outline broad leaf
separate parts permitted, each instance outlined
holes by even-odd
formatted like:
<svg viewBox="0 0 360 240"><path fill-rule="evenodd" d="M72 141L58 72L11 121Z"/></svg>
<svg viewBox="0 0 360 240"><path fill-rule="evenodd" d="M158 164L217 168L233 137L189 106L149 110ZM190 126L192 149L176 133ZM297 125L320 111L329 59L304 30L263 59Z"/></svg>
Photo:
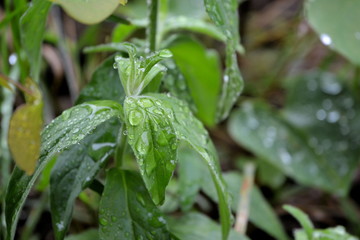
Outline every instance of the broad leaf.
<svg viewBox="0 0 360 240"><path fill-rule="evenodd" d="M20 21L21 37L22 47L24 48L30 63L31 71L31 76L38 84L41 64L41 48L45 30L47 17L49 10L52 5L51 1L45 0L33 0L30 6L21 18Z"/></svg>
<svg viewBox="0 0 360 240"><path fill-rule="evenodd" d="M174 117L171 106L165 104L153 97L143 96L137 97L130 97L125 100L124 107L129 142L136 156L141 172L143 178L152 198L156 204L160 204L164 201L165 189L170 179L175 168L177 157L176 158L177 140L174 127L172 125Z"/></svg>
<svg viewBox="0 0 360 240"><path fill-rule="evenodd" d="M100 224L99 235L100 239L106 240L121 239L151 239L166 240L171 239L166 228L166 220L162 214L153 203L147 191L141 178L137 173L129 171L125 171L117 169L112 169L107 173L107 177L104 192L100 202L100 209L99 220Z"/></svg>
<svg viewBox="0 0 360 240"><path fill-rule="evenodd" d="M119 123L117 119L113 119L100 125L92 134L88 136L80 143L74 145L60 154L57 158L56 163L51 173L50 188L50 199L53 227L56 239L63 239L66 233L71 220L74 202L77 197L91 182L113 152L116 144L116 136L119 131Z"/></svg>
<svg viewBox="0 0 360 240"><path fill-rule="evenodd" d="M97 229L89 229L91 230L87 230L79 234L73 235L71 235L65 238L65 240L99 240L99 236L98 231Z"/></svg>
<svg viewBox="0 0 360 240"><path fill-rule="evenodd" d="M355 64L360 65L360 24L359 26L360 18L359 10L360 8L360 1L352 0L314 0L312 1L308 0L306 3L306 15L310 24L318 34L322 42L326 45L328 45L346 57Z"/></svg>
<svg viewBox="0 0 360 240"><path fill-rule="evenodd" d="M249 102L244 103L241 108L233 112L228 125L228 130L233 139L253 152L260 158L267 161L286 174L304 185L313 186L330 191L335 191L339 181L339 178L336 173L337 169L333 169L329 162L322 158L317 156L315 152L311 147L307 145L307 142L299 132L291 126L279 116L276 115L265 103L259 102Z"/></svg>
<svg viewBox="0 0 360 240"><path fill-rule="evenodd" d="M66 12L68 14L75 19L80 22L86 24L95 24L101 22L113 13L120 3L119 0L105 0L101 1L95 0L54 0L54 2L62 6Z"/></svg>
<svg viewBox="0 0 360 240"><path fill-rule="evenodd" d="M170 109L174 117L172 121L173 126L176 132L177 138L187 144L199 154L207 166L210 172L218 194L219 202L220 217L222 225L222 238L226 240L231 226L231 213L228 194L223 180L215 148L206 130L199 120L194 117L185 103L175 98L160 94L151 94L151 96L157 99L161 105L166 106Z"/></svg>
<svg viewBox="0 0 360 240"><path fill-rule="evenodd" d="M253 187L251 191L250 200L249 219L252 223L272 236L276 239L281 240L287 239L286 234L280 222L272 208L268 203L265 198L257 187ZM241 197L240 195L240 189L242 185L243 181L243 177L239 173L235 172L228 172L223 175L233 200L231 207L234 212L236 212ZM213 200L218 201L215 188L209 184L209 178L207 181L205 174L205 178L202 182L203 184L202 188L206 194L210 196Z"/></svg>
<svg viewBox="0 0 360 240"><path fill-rule="evenodd" d="M173 57L178 67L184 76L191 95L197 108L197 115L206 125L213 126L215 123L215 119L218 97L220 90L220 84L221 76L219 58L215 51L206 50L200 43L189 38L182 37L172 42L169 48L173 54Z"/></svg>
<svg viewBox="0 0 360 240"><path fill-rule="evenodd" d="M168 223L170 232L180 240L217 240L221 239L221 226L220 226L206 216L196 212L192 212L187 214L180 217L172 217L168 219ZM248 240L248 238L234 231L231 231L228 240Z"/></svg>
<svg viewBox="0 0 360 240"><path fill-rule="evenodd" d="M37 104L26 104L19 107L14 113L11 120L9 130L9 134L8 141L10 150L15 161L17 166L23 170L29 175L33 173L35 169L37 160L38 160L40 152L40 134L43 122L42 115L43 103L41 102Z"/></svg>
<svg viewBox="0 0 360 240"><path fill-rule="evenodd" d="M77 104L89 101L100 100L112 100L121 103L124 101L125 95L123 88L120 81L119 76L117 72L113 67L114 62L114 58L115 57L111 56L104 61L95 71L92 76L91 81L82 89L78 98L76 102Z"/></svg>
<svg viewBox="0 0 360 240"><path fill-rule="evenodd" d="M122 108L120 104L112 101L96 101L76 106L63 112L63 114L51 122L43 131L41 135L42 143L39 162L37 168L32 176L27 176L26 173L18 168L15 168L12 174L7 190L5 202L6 206L5 211L7 227L7 240L13 240L19 214L23 204L36 179L48 162L51 159L59 153L70 146L80 142L86 135L91 134L94 129L101 123L113 117L122 117Z"/></svg>
<svg viewBox="0 0 360 240"><path fill-rule="evenodd" d="M204 1L202 0L185 0L179 1L167 0L168 4L169 15L172 16L181 16L190 17L198 19L204 19L208 16L206 16L206 11L204 5Z"/></svg>
<svg viewBox="0 0 360 240"><path fill-rule="evenodd" d="M329 172L331 177L331 182L326 183L326 189L334 193L341 195L346 195L354 176L357 167L359 163L360 147L360 135L358 134L360 130L360 103L358 97L354 95L351 89L339 78L329 73L323 72L311 72L292 80L289 84L285 110L284 114L288 121L301 130L306 139L308 145L313 149L317 156L312 161L318 162L318 166L322 162L326 162L317 175L319 178Z"/></svg>

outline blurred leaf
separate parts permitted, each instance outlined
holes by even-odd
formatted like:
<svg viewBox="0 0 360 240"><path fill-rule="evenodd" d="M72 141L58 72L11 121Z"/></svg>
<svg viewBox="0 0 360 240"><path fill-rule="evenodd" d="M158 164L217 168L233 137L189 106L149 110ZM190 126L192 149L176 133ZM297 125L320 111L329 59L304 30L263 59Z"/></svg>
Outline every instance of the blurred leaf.
<svg viewBox="0 0 360 240"><path fill-rule="evenodd" d="M251 192L250 203L249 218L252 223L272 236L276 239L280 240L284 240L288 239L284 230L277 216L258 188L254 186ZM226 183L233 200L231 206L232 209L235 213L237 210L238 204L240 200L239 196L241 187L243 182L243 177L237 172L228 172L223 174ZM210 196L213 200L218 201L214 187L209 183L210 178L209 180L204 179L202 188L208 196Z"/></svg>
<svg viewBox="0 0 360 240"><path fill-rule="evenodd" d="M50 192L50 197L51 213L55 239L59 240L63 239L68 229L72 216L74 202L77 196L87 187L88 187L99 171L107 161L114 150L116 143L116 136L119 131L119 122L114 119L100 125L91 135L89 135L80 143L74 145L60 154L57 159L56 163L51 173Z"/></svg>
<svg viewBox="0 0 360 240"><path fill-rule="evenodd" d="M289 84L285 110L284 114L288 121L301 130L309 146L313 148L317 159L312 159L320 166L321 162L326 162L325 167L321 167L318 174L313 175L320 177L327 171L332 172L329 176L331 181L324 183L328 191L341 195L346 195L354 176L357 167L359 163L360 147L360 108L359 98L352 95L352 90L347 87L340 79L330 73L322 72L311 72L292 80Z"/></svg>
<svg viewBox="0 0 360 240"><path fill-rule="evenodd" d="M27 175L33 175L40 152L40 134L43 122L42 116L42 112L43 104L39 103L40 104L30 105L28 104L20 106L14 113L10 123L8 140L10 149L16 163L19 168L25 171Z"/></svg>
<svg viewBox="0 0 360 240"><path fill-rule="evenodd" d="M13 91L13 90L9 84L7 80L7 77L1 74L0 75L0 86L4 87L12 91Z"/></svg>
<svg viewBox="0 0 360 240"><path fill-rule="evenodd" d="M76 102L77 104L96 100L112 100L121 103L124 101L125 95L124 90L121 84L118 73L113 67L115 61L113 55L104 61L95 71L92 76L91 81L82 89L78 98Z"/></svg>
<svg viewBox="0 0 360 240"><path fill-rule="evenodd" d="M169 228L171 233L176 236L180 240L217 240L221 239L221 226L216 223L210 219L206 216L199 213L194 212L190 212L180 217L172 217L168 218L168 222ZM248 240L248 238L232 230L230 232L228 240Z"/></svg>
<svg viewBox="0 0 360 240"><path fill-rule="evenodd" d="M125 41L132 33L138 29L138 27L134 25L118 24L114 29L112 33L112 42L117 43L119 43Z"/></svg>
<svg viewBox="0 0 360 240"><path fill-rule="evenodd" d="M175 168L177 159L176 152L178 143L176 137L174 128L172 124L174 117L170 106L166 104L154 97L143 96L126 98L124 105L126 123L129 142L136 156L142 176L153 200L157 205L163 203L165 195L165 189L170 179Z"/></svg>
<svg viewBox="0 0 360 240"><path fill-rule="evenodd" d="M172 16L181 16L190 17L198 19L202 19L206 18L206 13L203 0L180 0L182 1L167 0L168 2L169 15Z"/></svg>
<svg viewBox="0 0 360 240"><path fill-rule="evenodd" d="M318 34L322 42L334 49L346 57L355 64L360 65L360 24L359 26L360 18L359 10L360 8L360 1L348 0L316 0L312 1L308 0L306 3L306 15L310 24Z"/></svg>
<svg viewBox="0 0 360 240"><path fill-rule="evenodd" d="M309 239L313 239L312 238L314 227L311 221L307 215L299 209L295 207L289 205L285 205L283 208L288 212L295 218L297 219L297 220L301 225L304 229Z"/></svg>
<svg viewBox="0 0 360 240"><path fill-rule="evenodd" d="M41 48L45 30L47 20L47 16L50 9L52 5L51 1L43 0L33 0L29 7L21 18L20 21L21 39L22 45L27 55L28 60L30 64L31 72L31 76L33 80L37 83L39 83L39 76L41 64Z"/></svg>
<svg viewBox="0 0 360 240"><path fill-rule="evenodd" d="M89 53L106 52L127 52L127 50L124 46L123 43L119 43L113 42L114 43L109 43L101 44L94 46L88 46L84 48L83 52L85 53Z"/></svg>
<svg viewBox="0 0 360 240"><path fill-rule="evenodd" d="M286 179L285 175L278 169L266 161L262 161L260 160L256 162L257 166L258 174L260 182L261 180L262 185L265 185L275 189L279 188L285 181Z"/></svg>
<svg viewBox="0 0 360 240"><path fill-rule="evenodd" d="M69 15L78 21L85 24L94 24L98 23L102 21L112 14L121 2L118 0L105 0L101 1L95 0L54 0L54 2L62 6L68 15Z"/></svg>
<svg viewBox="0 0 360 240"><path fill-rule="evenodd" d="M188 146L181 145L178 150L179 168L178 166L179 184L179 193L182 209L184 211L188 211L193 205L196 199L196 197L203 183L202 182L204 179L204 172L206 172L206 166L198 159L200 158L199 154ZM216 189L215 192L216 195Z"/></svg>
<svg viewBox="0 0 360 240"><path fill-rule="evenodd" d="M64 239L66 240L98 240L99 238L98 230L96 229L91 229L83 232L75 235L76 234L69 235L69 236Z"/></svg>
<svg viewBox="0 0 360 240"><path fill-rule="evenodd" d="M200 43L189 38L182 37L175 40L169 47L173 55L174 60L185 78L190 91L190 93L198 110L196 115L208 126L213 126L215 123L215 117L216 109L220 87L220 80L221 78L219 58L215 51L207 51Z"/></svg>
<svg viewBox="0 0 360 240"><path fill-rule="evenodd" d="M125 5L127 4L128 0L119 0L120 2L120 4Z"/></svg>
<svg viewBox="0 0 360 240"><path fill-rule="evenodd" d="M16 167L13 172L9 182L5 199L6 208L5 209L5 213L7 229L7 240L13 240L20 211L30 190L38 176L50 160L60 152L72 145L79 143L85 136L89 134L101 123L113 117L121 117L123 113L121 105L112 101L95 101L76 106L63 112L61 116L52 121L42 132L41 137L42 143L40 157L37 168L32 176L27 176L25 172Z"/></svg>
<svg viewBox="0 0 360 240"><path fill-rule="evenodd" d="M152 96L159 100L162 105L168 106L167 108L172 110L172 114L174 115L173 126L178 139L186 143L200 155L204 162L208 167L209 172L211 173L212 179L216 188L219 200L219 209L222 228L222 239L227 239L230 230L232 217L229 202L229 198L227 190L221 175L221 172L215 148L206 130L199 120L194 117L189 109L185 104L185 103L175 98L160 94L153 94L149 95Z"/></svg>
<svg viewBox="0 0 360 240"><path fill-rule="evenodd" d="M166 221L162 214L153 203L147 191L141 178L137 173L129 171L125 171L113 168L107 173L107 177L104 192L100 202L99 219L100 224L99 235L100 239L106 240L121 239L162 239L166 240L170 238L166 228Z"/></svg>
<svg viewBox="0 0 360 240"><path fill-rule="evenodd" d="M293 178L300 183L305 185L318 187L331 192L342 190L336 187L341 180L336 171L339 169L333 169L329 162L321 157L317 156L313 149L308 145L302 134L292 127L285 121L274 113L267 104L260 102L252 102L248 101L243 104L240 109L234 111L229 121L228 130L233 139L256 154L259 158L267 161L279 169L285 174Z"/></svg>

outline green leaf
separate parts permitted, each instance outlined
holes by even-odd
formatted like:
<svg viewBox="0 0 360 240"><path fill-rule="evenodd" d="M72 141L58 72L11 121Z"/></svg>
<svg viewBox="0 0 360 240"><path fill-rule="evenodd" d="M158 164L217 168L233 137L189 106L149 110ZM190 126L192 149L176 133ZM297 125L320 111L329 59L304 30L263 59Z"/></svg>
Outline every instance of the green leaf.
<svg viewBox="0 0 360 240"><path fill-rule="evenodd" d="M322 72L311 72L292 80L289 84L284 114L287 120L299 129L306 139L307 143L317 155L311 161L326 163L316 175L319 178L327 172L331 173L330 181L324 183L324 189L342 196L346 195L349 189L359 163L360 147L360 135L358 134L360 130L360 103L358 97L354 95L352 91L341 79L330 73Z"/></svg>
<svg viewBox="0 0 360 240"><path fill-rule="evenodd" d="M114 62L114 58L115 57L111 56L104 61L95 71L92 76L91 81L82 89L78 98L76 104L97 100L112 100L121 103L124 101L125 95L124 90L121 84L118 73L113 67Z"/></svg>
<svg viewBox="0 0 360 240"><path fill-rule="evenodd" d="M62 6L68 15L69 15L78 21L85 24L95 24L100 22L104 20L113 13L120 3L119 0L105 0L101 1L95 0L54 0L54 2Z"/></svg>
<svg viewBox="0 0 360 240"><path fill-rule="evenodd" d="M71 235L65 238L65 240L98 240L99 238L98 230L96 229L89 229L91 230L87 230L79 234L73 235Z"/></svg>
<svg viewBox="0 0 360 240"><path fill-rule="evenodd" d="M92 134L87 136L80 144L76 144L63 152L58 157L56 163L51 173L50 188L50 203L52 220L55 238L59 240L63 239L66 233L71 220L74 202L77 196L87 187L88 187L99 171L104 166L114 150L116 143L116 136L119 131L119 122L115 119L111 119L114 121L108 121L100 125Z"/></svg>
<svg viewBox="0 0 360 240"><path fill-rule="evenodd" d="M266 160L287 175L293 178L297 181L305 185L318 187L330 191L335 191L334 187L338 185L339 177L336 173L337 169L333 169L329 162L322 158L317 156L313 149L308 146L307 142L299 132L299 131L290 126L286 121L272 111L267 104L260 102L252 102L248 101L243 104L240 109L234 111L229 121L228 130L233 139L253 152L261 159Z"/></svg>
<svg viewBox="0 0 360 240"><path fill-rule="evenodd" d="M29 192L35 181L43 169L51 159L59 153L72 145L80 142L86 135L91 134L96 127L103 122L113 117L121 117L123 113L121 105L112 101L93 101L95 102L86 103L76 106L63 112L61 116L52 121L43 131L41 135L42 143L38 165L33 175L29 176L23 171L18 168L15 168L12 174L7 190L5 201L5 213L7 228L7 240L12 240L14 237L16 226L20 211Z"/></svg>
<svg viewBox="0 0 360 240"><path fill-rule="evenodd" d="M170 106L164 104L160 101L153 97L143 96L126 98L124 105L126 123L129 142L136 156L141 172L143 178L152 198L156 204L160 204L164 201L165 189L171 177L176 165L176 158L177 140L172 122L174 119L173 113Z"/></svg>
<svg viewBox="0 0 360 240"><path fill-rule="evenodd" d="M203 0L189 0L175 1L167 0L168 2L169 15L172 16L179 16L192 17L198 19L205 19L206 17L206 13Z"/></svg>
<svg viewBox="0 0 360 240"><path fill-rule="evenodd" d="M272 236L276 239L281 240L288 239L284 230L280 222L272 208L268 203L265 198L257 187L253 187L251 191L250 200L249 218L252 223ZM242 185L243 181L243 177L237 172L228 172L223 175L233 200L231 207L234 212L237 212L238 204L240 200L240 189ZM218 201L215 188L209 184L209 177L205 176L205 178L202 182L203 184L202 188L206 194L212 198L213 200Z"/></svg>
<svg viewBox="0 0 360 240"><path fill-rule="evenodd" d="M106 44L101 44L94 46L88 46L84 48L83 52L85 53L89 53L106 52L127 52L127 50L123 43L104 43Z"/></svg>
<svg viewBox="0 0 360 240"><path fill-rule="evenodd" d="M220 90L220 82L221 76L219 58L216 52L207 50L198 42L193 40L190 38L183 37L177 39L169 46L176 64L184 76L197 109L197 115L206 125L213 126L215 123L215 119L218 97Z"/></svg>
<svg viewBox="0 0 360 240"><path fill-rule="evenodd" d="M196 151L185 145L181 145L178 149L178 153L179 165L178 169L179 189L179 194L181 202L181 206L183 211L188 211L193 205L196 199L196 197L203 183L204 179L204 174L206 171L206 167L201 160L199 161L200 156ZM216 189L215 192L216 195Z"/></svg>
<svg viewBox="0 0 360 240"><path fill-rule="evenodd" d="M106 240L121 239L162 239L166 240L170 238L166 228L166 220L162 214L153 203L147 191L141 178L137 173L129 171L125 171L117 169L112 169L107 173L107 177L104 192L100 202L100 213L99 218L100 226L99 233L100 239Z"/></svg>
<svg viewBox="0 0 360 240"><path fill-rule="evenodd" d="M151 96L155 98L164 106L168 106L167 108L172 110L174 117L172 122L178 139L186 143L198 153L207 165L212 177L219 199L220 218L222 226L222 238L226 240L231 226L231 213L228 194L222 176L215 148L207 132L201 122L194 117L185 103L175 98L160 94L151 94Z"/></svg>
<svg viewBox="0 0 360 240"><path fill-rule="evenodd" d="M25 50L31 69L31 76L35 82L39 83L39 76L41 64L41 48L44 35L45 31L47 16L50 9L52 5L51 1L45 0L33 0L30 6L21 18L20 21L21 38L22 46Z"/></svg>
<svg viewBox="0 0 360 240"><path fill-rule="evenodd" d="M124 41L138 29L138 27L134 25L118 24L114 29L112 33L112 42L117 43L123 42Z"/></svg>
<svg viewBox="0 0 360 240"><path fill-rule="evenodd" d="M180 240L217 240L221 239L221 226L220 226L206 216L202 214L193 212L187 214L180 217L172 217L168 219L168 223L170 232L174 235ZM248 238L234 231L231 231L228 240L248 240Z"/></svg>
<svg viewBox="0 0 360 240"><path fill-rule="evenodd" d="M307 215L299 209L295 207L289 205L285 205L283 208L288 212L294 217L295 217L304 229L309 239L312 239L314 227L311 221Z"/></svg>
<svg viewBox="0 0 360 240"><path fill-rule="evenodd" d="M308 0L306 3L306 15L310 24L318 34L322 42L346 57L355 64L360 65L360 50L359 46L360 42L360 24L359 26L360 18L359 10L360 8L360 2L352 0L316 0L312 1Z"/></svg>

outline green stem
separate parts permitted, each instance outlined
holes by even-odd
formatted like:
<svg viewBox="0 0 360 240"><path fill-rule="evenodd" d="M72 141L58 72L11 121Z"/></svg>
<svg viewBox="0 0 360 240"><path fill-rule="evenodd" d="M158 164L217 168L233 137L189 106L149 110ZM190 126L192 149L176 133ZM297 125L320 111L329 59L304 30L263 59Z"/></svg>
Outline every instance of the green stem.
<svg viewBox="0 0 360 240"><path fill-rule="evenodd" d="M149 18L148 16L149 21L149 25L147 29L147 35L149 46L149 50L152 52L156 50L157 48L157 31L158 11L158 5L159 0L148 0Z"/></svg>
<svg viewBox="0 0 360 240"><path fill-rule="evenodd" d="M117 146L115 150L115 164L117 168L121 168L123 163L123 161L126 151L127 144L127 140L126 129L124 124L122 124L122 125L119 132L117 140Z"/></svg>

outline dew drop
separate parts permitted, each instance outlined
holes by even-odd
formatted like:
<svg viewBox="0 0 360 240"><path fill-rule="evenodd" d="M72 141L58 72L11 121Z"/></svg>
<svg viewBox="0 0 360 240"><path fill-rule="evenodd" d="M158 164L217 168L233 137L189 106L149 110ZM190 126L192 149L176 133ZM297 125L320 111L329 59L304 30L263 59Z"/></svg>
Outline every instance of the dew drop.
<svg viewBox="0 0 360 240"><path fill-rule="evenodd" d="M100 218L99 223L100 221L100 224L104 226L108 225L108 221L104 218Z"/></svg>
<svg viewBox="0 0 360 240"><path fill-rule="evenodd" d="M332 44L332 40L330 36L327 34L321 34L320 37L321 42L325 45L328 46Z"/></svg>
<svg viewBox="0 0 360 240"><path fill-rule="evenodd" d="M129 114L129 122L132 126L136 126L140 124L140 123L143 119L143 115L142 112L141 112L137 110L132 110Z"/></svg>

